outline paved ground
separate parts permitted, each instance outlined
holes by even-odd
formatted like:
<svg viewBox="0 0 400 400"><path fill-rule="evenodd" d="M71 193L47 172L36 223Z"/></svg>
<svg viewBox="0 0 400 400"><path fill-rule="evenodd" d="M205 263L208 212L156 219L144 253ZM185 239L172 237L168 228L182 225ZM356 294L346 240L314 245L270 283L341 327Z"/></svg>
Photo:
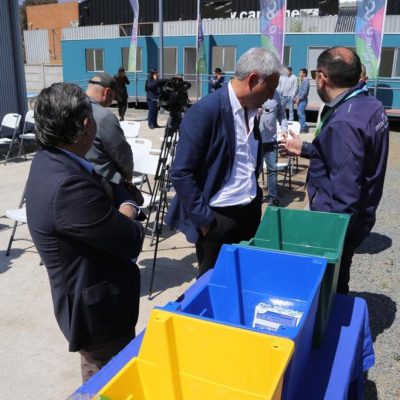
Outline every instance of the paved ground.
<svg viewBox="0 0 400 400"><path fill-rule="evenodd" d="M48 280L45 268L39 265L39 258L32 243L26 226L19 226L10 257L6 257L5 252L12 224L4 215L6 209L15 208L19 201L30 166L30 161L10 162L7 166L0 165L0 291L1 295L0 322L0 399L31 397L44 400L65 398L80 385L79 356L67 351L67 344L56 323L53 313ZM399 234L399 220L396 202L400 196L398 185L399 175L400 134L392 133L391 138L391 155L384 197L378 215L378 222L373 234L355 257L351 286L355 293L366 298L370 309L372 330L374 338L377 364L369 374L365 399L391 399L400 398L399 386L400 362L399 340L400 334L399 319L396 314L399 301L399 243L394 241ZM177 297L191 284L198 271L193 246L187 243L182 234L173 234L165 227L160 242L155 281L155 298L148 300L148 286L154 251L147 239L139 260L142 276L142 296L138 332L145 326L151 309ZM303 189L306 165L300 160L300 173L294 177L292 190L281 189L281 205L295 208L304 208L306 197ZM152 139L154 147L160 147L164 129L149 130L145 121L146 111L128 110L128 119L143 121L140 136ZM164 126L167 115L159 117L159 123Z"/></svg>

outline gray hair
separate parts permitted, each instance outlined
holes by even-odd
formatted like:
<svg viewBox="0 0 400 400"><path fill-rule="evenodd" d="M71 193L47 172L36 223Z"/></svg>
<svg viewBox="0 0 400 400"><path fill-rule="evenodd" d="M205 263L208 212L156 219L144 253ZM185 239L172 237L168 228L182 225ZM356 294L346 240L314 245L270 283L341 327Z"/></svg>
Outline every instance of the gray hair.
<svg viewBox="0 0 400 400"><path fill-rule="evenodd" d="M236 66L235 75L237 79L242 80L246 78L249 74L253 72L257 74L260 78L264 79L271 75L276 74L282 75L283 68L276 55L270 51L266 49L262 48L251 48L240 57L238 61Z"/></svg>
<svg viewBox="0 0 400 400"><path fill-rule="evenodd" d="M92 115L93 112L90 100L82 89L77 85L65 83L56 83L42 90L37 99L34 112L35 118L35 127L36 139L42 147L55 147L62 144L76 144L84 133L84 119Z"/></svg>

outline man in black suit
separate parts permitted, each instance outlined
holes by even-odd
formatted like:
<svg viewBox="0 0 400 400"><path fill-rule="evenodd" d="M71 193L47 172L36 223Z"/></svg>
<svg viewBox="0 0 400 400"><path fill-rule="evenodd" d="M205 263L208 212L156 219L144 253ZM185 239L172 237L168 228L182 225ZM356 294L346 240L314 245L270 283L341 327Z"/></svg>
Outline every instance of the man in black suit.
<svg viewBox="0 0 400 400"><path fill-rule="evenodd" d="M103 366L130 341L134 338L139 306L140 288L140 273L135 261L140 252L143 232L142 226L135 219L138 209L134 203L127 201L124 192L114 192L104 179L95 173L91 164L85 159L85 155L91 147L96 133L96 126L90 100L77 85L58 83L42 90L35 105L36 137L42 148L33 160L28 180L26 193L28 226L34 242L45 265L49 276L55 315L58 323L69 344L69 351L80 351L82 362L82 377L84 381Z"/></svg>

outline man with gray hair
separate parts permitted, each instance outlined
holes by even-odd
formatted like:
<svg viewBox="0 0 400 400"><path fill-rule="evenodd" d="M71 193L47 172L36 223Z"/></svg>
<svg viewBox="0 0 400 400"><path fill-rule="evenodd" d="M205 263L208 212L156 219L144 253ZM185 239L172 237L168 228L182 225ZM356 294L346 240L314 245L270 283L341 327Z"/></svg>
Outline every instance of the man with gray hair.
<svg viewBox="0 0 400 400"><path fill-rule="evenodd" d="M226 85L195 103L185 115L180 130L180 138L171 172L171 179L177 193L168 210L166 221L169 226L178 228L185 234L188 241L195 243L200 275L213 267L223 243L236 243L253 237L260 222L262 193L257 181L262 167L262 144L258 122L256 117L258 109L268 99L272 98L278 85L282 67L275 55L266 49L252 48L242 55L237 64L234 78Z"/></svg>
<svg viewBox="0 0 400 400"><path fill-rule="evenodd" d="M35 123L36 137L42 149L37 153L32 163L26 189L26 205L28 226L35 245L48 272L55 314L59 326L69 343L69 351L80 351L81 357L82 379L86 380L104 365L134 338L139 309L140 281L139 269L133 260L137 258L141 249L143 230L139 222L135 221L138 209L120 193L112 198L104 189L101 177L95 173L93 167L85 157L93 142L96 132L96 127L90 100L78 85L57 83L41 91L35 105Z"/></svg>

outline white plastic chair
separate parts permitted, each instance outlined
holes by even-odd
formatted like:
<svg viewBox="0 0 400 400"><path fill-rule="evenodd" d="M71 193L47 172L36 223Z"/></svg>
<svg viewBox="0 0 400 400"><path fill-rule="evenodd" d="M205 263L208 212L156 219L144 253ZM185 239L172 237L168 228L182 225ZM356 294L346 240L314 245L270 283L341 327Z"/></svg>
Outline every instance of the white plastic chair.
<svg viewBox="0 0 400 400"><path fill-rule="evenodd" d="M20 201L20 202L18 206L18 209L7 210L6 213L6 217L14 221L14 223L11 234L6 252L6 256L9 256L11 249L12 243L14 240L16 229L19 223L23 224L28 222L27 221L25 203L25 187Z"/></svg>
<svg viewBox="0 0 400 400"><path fill-rule="evenodd" d="M159 163L159 156L151 154L147 151L141 151L134 154L134 172L142 175L147 177L151 176L155 177ZM160 196L154 196L153 193L151 194L142 193L144 199L144 203L141 208L148 208L151 210L160 200ZM151 243L153 242L154 234L154 229L149 229L151 232ZM143 183L143 179L139 187L141 189Z"/></svg>
<svg viewBox="0 0 400 400"><path fill-rule="evenodd" d="M126 140L131 147L132 151L133 154L144 151L146 151L150 152L152 148L152 141L148 139L140 138L135 138L127 137Z"/></svg>
<svg viewBox="0 0 400 400"><path fill-rule="evenodd" d="M296 135L299 135L300 133L300 123L297 121L288 121L288 129L293 131Z"/></svg>
<svg viewBox="0 0 400 400"><path fill-rule="evenodd" d="M292 131L296 136L299 136L300 134L300 128L301 130L300 122L296 121L288 121L288 130ZM296 165L296 173L297 173L299 169L298 164L298 156L294 156L293 158L292 156L292 163L291 167L293 168L293 163L297 164ZM291 173L293 172L292 170Z"/></svg>
<svg viewBox="0 0 400 400"><path fill-rule="evenodd" d="M22 150L25 159L27 159L26 156L25 152L23 149L23 141L26 140L35 140L35 134L32 132L27 132L27 127L31 126L35 124L34 112L33 110L29 110L26 114L22 132L23 133L19 135L20 140L19 147L19 152L18 156L20 157L21 156L21 152Z"/></svg>
<svg viewBox="0 0 400 400"><path fill-rule="evenodd" d="M16 138L16 135L20 125L21 118L20 114L13 113L9 113L4 116L0 128L0 136L3 136L6 130L12 130L12 134L11 138L9 137L0 137L0 145L8 145L8 149L7 153L5 157L5 166L10 156L13 144Z"/></svg>
<svg viewBox="0 0 400 400"><path fill-rule="evenodd" d="M153 153L157 154L157 150L152 150L152 141L148 139L136 138L126 138L127 142L131 147L133 155L134 167L134 173L135 175L132 182L136 185L141 185L142 188L144 182L148 182L147 183L149 190L150 195L152 191L148 180L148 176L142 174L138 175L135 171L136 161L136 154L144 151L149 153Z"/></svg>
<svg viewBox="0 0 400 400"><path fill-rule="evenodd" d="M140 126L140 122L134 121L121 121L120 124L126 138L136 138L139 136Z"/></svg>

